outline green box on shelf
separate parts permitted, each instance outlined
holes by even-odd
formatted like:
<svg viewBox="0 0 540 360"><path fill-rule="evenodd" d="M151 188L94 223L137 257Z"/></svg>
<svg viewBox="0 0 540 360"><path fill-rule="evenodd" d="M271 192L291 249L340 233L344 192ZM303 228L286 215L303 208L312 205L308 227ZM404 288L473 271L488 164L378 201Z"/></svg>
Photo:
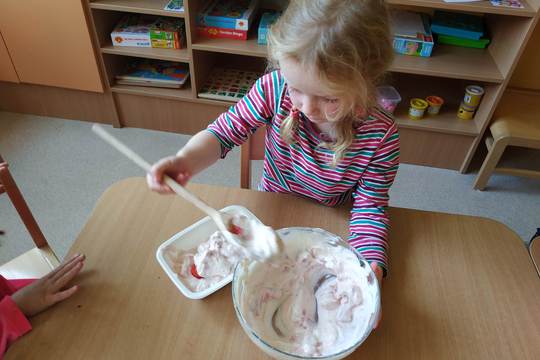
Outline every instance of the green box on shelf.
<svg viewBox="0 0 540 360"><path fill-rule="evenodd" d="M484 49L490 43L490 39L485 38L481 38L478 40L469 39L446 35L439 34L437 37L437 43L457 46L464 47Z"/></svg>

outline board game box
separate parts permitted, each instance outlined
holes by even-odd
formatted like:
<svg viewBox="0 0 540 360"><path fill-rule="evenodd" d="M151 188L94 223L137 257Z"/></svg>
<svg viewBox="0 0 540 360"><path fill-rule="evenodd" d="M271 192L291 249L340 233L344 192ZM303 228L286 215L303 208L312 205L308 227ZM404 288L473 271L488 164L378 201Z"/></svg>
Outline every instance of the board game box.
<svg viewBox="0 0 540 360"><path fill-rule="evenodd" d="M200 26L222 28L248 31L252 23L260 0L214 0L209 2L208 6L197 16L197 25Z"/></svg>
<svg viewBox="0 0 540 360"><path fill-rule="evenodd" d="M256 81L262 74L257 72L222 68L214 68L208 77L207 81L201 90L198 95L201 98L230 101L236 102L245 96L249 91Z"/></svg>
<svg viewBox="0 0 540 360"><path fill-rule="evenodd" d="M211 38L222 38L242 40L247 40L247 31L231 29L203 26L197 26L197 31L199 35L204 37Z"/></svg>
<svg viewBox="0 0 540 360"><path fill-rule="evenodd" d="M156 18L146 15L135 15L131 14L123 17L111 34L111 37L113 46L127 46L181 49L185 38L183 19L177 19L161 17Z"/></svg>

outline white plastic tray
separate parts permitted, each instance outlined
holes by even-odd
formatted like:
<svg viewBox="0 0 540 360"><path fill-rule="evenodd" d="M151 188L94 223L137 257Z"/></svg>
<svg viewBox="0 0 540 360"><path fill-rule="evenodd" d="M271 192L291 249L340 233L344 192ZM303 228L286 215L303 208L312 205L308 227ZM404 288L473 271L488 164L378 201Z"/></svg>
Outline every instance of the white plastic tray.
<svg viewBox="0 0 540 360"><path fill-rule="evenodd" d="M213 293L231 282L233 277L233 272L219 282L204 290L197 292L191 291L183 282L181 278L174 272L164 256L165 250L170 244L181 250L190 250L194 249L201 243L209 239L212 234L217 231L217 227L210 217L206 217L179 232L159 246L156 253L157 260L170 279L185 296L192 299L201 299ZM240 214L260 222L249 210L241 206L234 205L223 208L219 211L230 214Z"/></svg>

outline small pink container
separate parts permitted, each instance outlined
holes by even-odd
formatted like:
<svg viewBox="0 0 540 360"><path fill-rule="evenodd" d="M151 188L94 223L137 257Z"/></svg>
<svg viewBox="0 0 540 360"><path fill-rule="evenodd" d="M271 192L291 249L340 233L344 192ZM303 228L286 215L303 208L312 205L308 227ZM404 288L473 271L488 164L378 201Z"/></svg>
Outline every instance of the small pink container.
<svg viewBox="0 0 540 360"><path fill-rule="evenodd" d="M382 86L377 88L377 101L379 106L386 111L393 114L396 108L401 101L402 100L400 95L397 91L393 86Z"/></svg>

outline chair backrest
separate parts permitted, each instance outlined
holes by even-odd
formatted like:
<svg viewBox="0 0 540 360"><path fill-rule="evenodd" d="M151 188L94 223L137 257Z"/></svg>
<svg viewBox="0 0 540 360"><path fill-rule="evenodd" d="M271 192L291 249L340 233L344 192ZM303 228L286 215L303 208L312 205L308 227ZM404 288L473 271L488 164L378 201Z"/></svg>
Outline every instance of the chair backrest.
<svg viewBox="0 0 540 360"><path fill-rule="evenodd" d="M8 163L0 156L0 194L7 193L12 203L19 215L22 221L29 232L34 242L39 249L49 245L37 223L10 172Z"/></svg>
<svg viewBox="0 0 540 360"><path fill-rule="evenodd" d="M241 147L241 161L240 184L241 188L248 189L251 187L251 160L260 160L264 159L264 152L266 129L265 127L261 127L251 136L248 139Z"/></svg>
<svg viewBox="0 0 540 360"><path fill-rule="evenodd" d="M47 241L32 214L17 185L10 172L7 162L0 156L0 194L6 193L10 199L25 226L29 232L36 246L32 249L0 266L0 274L6 278L11 279L24 279L39 278L43 276L59 265L59 259L50 247Z"/></svg>

